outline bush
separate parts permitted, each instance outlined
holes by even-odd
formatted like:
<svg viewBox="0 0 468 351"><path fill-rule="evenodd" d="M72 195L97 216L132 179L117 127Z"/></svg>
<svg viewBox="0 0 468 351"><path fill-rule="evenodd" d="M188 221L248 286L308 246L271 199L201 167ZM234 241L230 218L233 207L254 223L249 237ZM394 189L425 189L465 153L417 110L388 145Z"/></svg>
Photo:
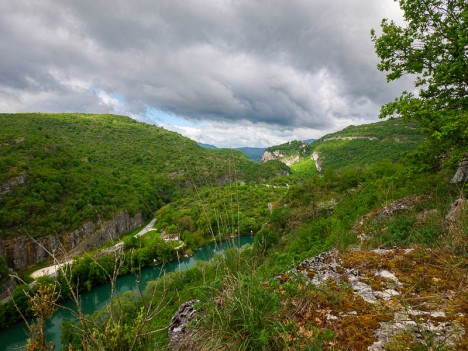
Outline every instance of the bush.
<svg viewBox="0 0 468 351"><path fill-rule="evenodd" d="M196 335L189 341L196 346L192 349L220 349L221 344L229 349L244 350L283 350L287 345L281 334L286 327L276 318L281 306L279 295L274 291L265 287L256 278L228 275L223 279L222 284L225 288L217 297L214 304L209 302L200 307L206 312L197 327Z"/></svg>
<svg viewBox="0 0 468 351"><path fill-rule="evenodd" d="M255 233L254 242L254 248L258 253L265 254L267 250L278 242L279 238L279 234L276 232L270 229L261 229L256 235Z"/></svg>

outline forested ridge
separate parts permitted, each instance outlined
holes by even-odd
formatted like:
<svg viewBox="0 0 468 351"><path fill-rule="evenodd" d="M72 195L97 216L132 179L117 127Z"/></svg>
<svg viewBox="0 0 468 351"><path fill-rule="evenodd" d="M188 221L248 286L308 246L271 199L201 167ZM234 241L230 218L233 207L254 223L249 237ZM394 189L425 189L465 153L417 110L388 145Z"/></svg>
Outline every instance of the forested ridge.
<svg viewBox="0 0 468 351"><path fill-rule="evenodd" d="M120 210L133 214L140 212L147 218L157 209L172 199L175 191L196 185L223 184L237 180L252 181L271 178L288 168L278 163L259 165L253 164L242 153L231 150L210 150L201 148L194 142L178 134L122 116L107 115L23 113L23 114L0 114L0 184L2 191L0 198L0 236L27 233L32 236L55 234L75 229L85 221L107 220Z"/></svg>
<svg viewBox="0 0 468 351"><path fill-rule="evenodd" d="M408 74L415 86L381 108L380 115L386 121L347 128L321 138L309 145L296 141L269 148L266 159L276 159L257 166L236 150L205 150L180 135L121 116L66 114L32 114L0 115L0 171L0 236L25 233L37 236L71 229L84 222L108 218L120 210L159 218L140 235L129 231L118 244L77 256L53 277L43 276L31 284L18 285L7 303L0 303L0 326L7 326L20 318L32 317L24 343L27 351L55 350L44 332L61 299L71 297L77 307L74 319L63 322L60 341L64 350L122 350L213 351L248 350L459 351L468 350L468 68L467 64L468 8L466 0L398 0L404 21L382 20L380 30L369 33L379 60L377 67L391 82ZM203 244L225 240L234 246L205 260L162 275L142 287L140 283L142 268L188 257ZM87 315L80 308L80 292L109 281L109 304ZM135 274L135 284L120 295L117 280L121 274ZM10 271L0 255L0 281L7 283ZM238 248L235 243L241 234L251 234L251 243ZM18 275L29 283L25 270ZM289 169L279 159L292 165Z"/></svg>

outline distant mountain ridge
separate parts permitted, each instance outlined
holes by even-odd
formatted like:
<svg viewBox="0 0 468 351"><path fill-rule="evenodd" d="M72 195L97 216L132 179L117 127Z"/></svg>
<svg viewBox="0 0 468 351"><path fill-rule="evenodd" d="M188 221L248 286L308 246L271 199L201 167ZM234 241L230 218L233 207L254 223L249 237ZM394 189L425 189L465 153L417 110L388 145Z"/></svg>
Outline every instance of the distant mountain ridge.
<svg viewBox="0 0 468 351"><path fill-rule="evenodd" d="M254 162L261 162L265 151L265 150L269 148L249 147L239 147L235 148L232 148L232 149L240 151L244 153L248 158ZM211 149L223 149L216 146L211 144L201 143L196 143L200 146L204 148ZM303 143L309 144L313 143L316 139L307 139L302 141L305 142ZM273 147L275 146L270 146Z"/></svg>
<svg viewBox="0 0 468 351"><path fill-rule="evenodd" d="M201 143L197 143L199 146L204 148L211 149L217 149L219 148L215 146L210 144Z"/></svg>

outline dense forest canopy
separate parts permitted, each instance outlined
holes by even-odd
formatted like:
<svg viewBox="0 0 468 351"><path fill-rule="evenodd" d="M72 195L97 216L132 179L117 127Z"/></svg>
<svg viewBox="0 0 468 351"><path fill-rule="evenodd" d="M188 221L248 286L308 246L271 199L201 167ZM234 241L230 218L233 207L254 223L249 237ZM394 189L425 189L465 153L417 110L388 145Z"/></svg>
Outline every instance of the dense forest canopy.
<svg viewBox="0 0 468 351"><path fill-rule="evenodd" d="M133 214L140 212L146 217L151 217L154 211L172 199L175 191L196 185L223 184L237 180L252 181L271 178L288 168L277 161L261 165L251 163L242 152L231 150L210 150L201 148L193 141L175 133L122 116L109 115L59 114L4 114L0 115L0 183L3 191L0 197L0 236L7 236L17 233L27 233L33 236L56 234L75 229L86 221L108 220L120 210Z"/></svg>

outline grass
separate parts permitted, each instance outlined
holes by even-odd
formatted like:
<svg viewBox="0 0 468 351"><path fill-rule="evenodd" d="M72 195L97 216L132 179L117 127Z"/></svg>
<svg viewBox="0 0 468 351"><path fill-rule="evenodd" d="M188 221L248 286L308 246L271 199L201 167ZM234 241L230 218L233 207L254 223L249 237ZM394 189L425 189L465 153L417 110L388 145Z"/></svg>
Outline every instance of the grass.
<svg viewBox="0 0 468 351"><path fill-rule="evenodd" d="M466 288L467 220L466 211L461 213L450 230L446 225L445 216L455 198L467 196L458 187L449 184L449 174L415 173L406 165L375 157L370 165L357 163L353 166L325 170L323 177L311 173L288 188L274 189L247 183L237 184L242 190L232 187L204 188L161 209L160 215L164 226L185 227L196 232L201 224L226 230L250 217L259 221L254 244L241 250L229 250L208 263L200 263L188 271L169 274L148 285L142 297L129 292L112 305L124 316L119 323L109 326L109 308L96 312L91 319L103 337L107 327L122 345L139 333L134 327L140 325L140 311L150 305L152 313L146 324L152 333L148 339L142 338L140 349L167 349L167 325L180 304L192 299L201 300L198 306L203 317L192 324L193 333L184 348L188 350L364 350L375 341L375 330L393 319L396 313L405 308L418 309L440 307L447 313L441 322L453 323L453 317L468 329ZM377 304L371 304L355 294L346 278L325 281L320 285L309 284L314 272L296 276L284 272L296 267L301 261L336 247L346 269L358 269L366 283L375 291L383 291L389 283L387 278L375 275L375 271L384 269L393 271L402 285L398 287L398 295ZM418 349L443 349L446 345L425 332L422 340L410 339L405 333L392 336L388 349L398 350L408 346ZM409 209L395 213L380 220L375 219L385 206L397 199L420 196L422 200ZM198 211L203 201L195 202L199 195L214 214L210 223L195 222L202 217ZM369 250L389 246L399 246L413 250L396 249L393 255L380 255ZM379 153L394 148L395 139L379 143ZM297 164L296 172L306 174L312 161ZM240 213L241 208L245 217L231 223L225 219ZM369 240L361 243L356 228L369 235ZM337 154L351 144L334 142ZM371 145L373 141L357 139L358 148ZM378 125L367 130L369 136L382 131ZM461 349L468 344L466 336L457 341ZM70 341L79 348L79 339L68 336ZM273 199L274 209L270 212L265 205ZM352 128L346 132L353 136L357 129ZM428 322L413 316L416 323ZM408 128L408 139L415 130ZM360 244L367 250L356 250ZM355 226L361 218L364 224ZM343 162L348 155L336 161Z"/></svg>

